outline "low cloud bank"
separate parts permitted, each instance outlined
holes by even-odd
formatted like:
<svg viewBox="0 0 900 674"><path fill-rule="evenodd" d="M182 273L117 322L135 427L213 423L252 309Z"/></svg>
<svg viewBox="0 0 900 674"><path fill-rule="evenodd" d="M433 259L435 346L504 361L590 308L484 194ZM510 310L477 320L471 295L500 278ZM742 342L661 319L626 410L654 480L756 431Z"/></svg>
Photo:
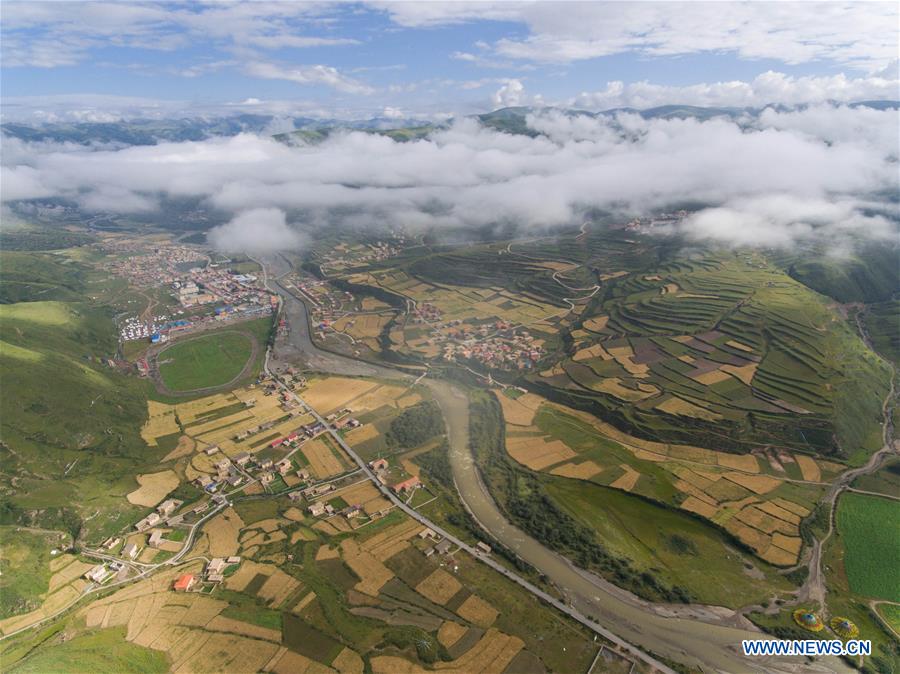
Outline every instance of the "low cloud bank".
<svg viewBox="0 0 900 674"><path fill-rule="evenodd" d="M227 223L210 230L207 236L209 243L219 250L231 252L262 253L284 250L292 250L300 248L305 242L305 237L296 230L289 227L284 212L276 208L258 208L242 212Z"/></svg>
<svg viewBox="0 0 900 674"><path fill-rule="evenodd" d="M303 223L330 223L395 225L418 229L433 227L479 227L510 223L533 229L580 222L587 210L597 208L638 216L688 202L710 205L683 223L682 231L692 237L736 244L787 246L811 236L844 241L849 237L891 237L895 230L887 217L897 216L898 111L823 105L792 111L765 110L759 117L737 120L646 120L631 113L609 118L573 117L556 112L536 113L527 121L540 135L532 137L494 132L466 118L427 140L404 143L361 132L339 132L318 145L292 147L254 135L110 150L47 144L32 145L4 138L2 176L2 201L59 197L73 200L86 209L119 212L140 212L157 208L161 196L202 198L210 206L236 214L232 221L209 234L214 245L230 249L256 250L302 246ZM299 214L288 226L283 213Z"/></svg>

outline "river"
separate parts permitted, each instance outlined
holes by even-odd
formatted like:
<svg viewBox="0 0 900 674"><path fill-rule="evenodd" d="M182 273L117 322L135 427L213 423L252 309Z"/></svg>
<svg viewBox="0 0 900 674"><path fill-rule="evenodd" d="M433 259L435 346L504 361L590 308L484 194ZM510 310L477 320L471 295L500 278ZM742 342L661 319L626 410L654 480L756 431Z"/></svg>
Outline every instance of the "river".
<svg viewBox="0 0 900 674"><path fill-rule="evenodd" d="M468 443L468 404L466 395L459 387L444 380L425 378L422 383L428 386L441 408L447 423L451 467L461 500L479 522L490 534L543 574L564 593L572 606L626 640L647 650L707 672L848 672L853 671L835 657L808 663L802 658L745 658L740 651L741 640L765 636L752 629L724 624L738 622L729 617L730 611L710 607L650 604L602 579L575 566L507 521L482 481ZM273 280L284 299L283 309L290 326L289 345L277 346L274 360L276 367L301 360L310 368L335 374L411 380L411 376L391 368L358 361L319 349L311 342L306 306ZM265 261L269 272L278 276L290 270L287 261L280 257Z"/></svg>

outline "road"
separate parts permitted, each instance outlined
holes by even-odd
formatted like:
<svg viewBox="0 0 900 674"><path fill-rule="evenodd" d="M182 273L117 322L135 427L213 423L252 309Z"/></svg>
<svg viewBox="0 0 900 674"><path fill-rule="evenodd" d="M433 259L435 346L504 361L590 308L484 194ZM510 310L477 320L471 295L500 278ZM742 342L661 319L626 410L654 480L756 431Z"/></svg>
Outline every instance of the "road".
<svg viewBox="0 0 900 674"><path fill-rule="evenodd" d="M516 553L566 592L570 605L546 598L567 614L584 618L583 623L603 629L602 634L615 634L617 642L625 641L704 671L741 672L839 672L851 671L842 662L834 658L811 663L798 659L748 659L738 652L741 640L763 636L754 628L739 628L722 624L734 620L733 612L707 607L661 605L648 603L596 576L574 566L570 562L509 523L505 518L482 482L468 444L468 402L462 391L446 381L427 378L422 382L431 389L447 420L451 465L461 500L488 533ZM279 360L300 358L311 368L335 374L410 379L409 375L386 367L360 362L319 349L311 342L306 307L297 299L285 293L283 307L291 328L289 348L278 346ZM276 277L291 271L287 261L279 257L265 262ZM544 598L546 594L534 587L534 595ZM504 575L511 573L502 566Z"/></svg>

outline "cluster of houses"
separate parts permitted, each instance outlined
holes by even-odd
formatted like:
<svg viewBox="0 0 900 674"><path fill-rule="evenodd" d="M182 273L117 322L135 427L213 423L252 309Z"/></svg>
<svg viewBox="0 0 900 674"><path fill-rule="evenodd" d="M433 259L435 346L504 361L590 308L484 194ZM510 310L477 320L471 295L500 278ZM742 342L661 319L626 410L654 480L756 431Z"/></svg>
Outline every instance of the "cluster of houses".
<svg viewBox="0 0 900 674"><path fill-rule="evenodd" d="M323 255L323 265L340 269L368 263L382 261L393 257L399 254L407 243L407 238L404 233L392 233L392 238L387 241L380 240L374 243L367 243L349 248L345 245L338 246L327 253Z"/></svg>
<svg viewBox="0 0 900 674"><path fill-rule="evenodd" d="M217 472L215 477L205 474L201 475L195 479L195 484L200 488L210 493L214 493L225 484L232 488L240 486L248 476L254 476L258 478L261 484L265 486L274 482L277 476L285 477L292 472L296 472L296 476L302 481L309 481L311 476L308 470L304 469L295 470L293 462L288 458L284 458L276 462L271 458L260 458L246 451L236 454L233 458L224 457L213 465ZM275 449L285 444L296 443L301 439L299 433L293 433L285 437L274 441L269 445Z"/></svg>
<svg viewBox="0 0 900 674"><path fill-rule="evenodd" d="M508 327L508 323L499 320L495 325L504 326L499 333L486 337L492 329L486 324L473 331L467 327L448 336L462 341L444 344L443 359L450 362L461 360L473 360L492 368L503 369L531 369L544 355L544 347L527 330Z"/></svg>
<svg viewBox="0 0 900 674"><path fill-rule="evenodd" d="M181 271L185 266L196 263L192 269L198 269L209 260L207 256L195 249L186 246L157 243L150 249L142 241L133 239L128 241L105 240L102 248L109 252L118 253L137 253L124 258L113 259L108 268L116 275L125 278L136 287L152 287L172 283L185 277L185 272Z"/></svg>
<svg viewBox="0 0 900 674"><path fill-rule="evenodd" d="M139 533L161 524L172 525L180 523L183 519L183 515L177 515L173 513L182 505L182 501L175 499L168 499L156 507L156 512L151 513L146 517L135 524L135 528Z"/></svg>
<svg viewBox="0 0 900 674"><path fill-rule="evenodd" d="M416 305L413 320L414 323L421 323L423 322L432 323L441 319L442 313L438 307L429 302L421 302Z"/></svg>

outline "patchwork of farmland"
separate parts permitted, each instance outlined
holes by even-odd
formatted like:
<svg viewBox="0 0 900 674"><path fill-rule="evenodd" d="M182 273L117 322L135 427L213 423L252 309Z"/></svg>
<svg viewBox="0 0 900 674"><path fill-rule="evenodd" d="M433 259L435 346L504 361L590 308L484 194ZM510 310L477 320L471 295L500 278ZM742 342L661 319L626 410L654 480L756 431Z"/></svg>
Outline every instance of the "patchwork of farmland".
<svg viewBox="0 0 900 674"><path fill-rule="evenodd" d="M380 672L440 670L474 672L516 671L525 662L530 672L587 670L599 647L592 635L466 554L432 553L436 540L416 522L398 511L355 530L340 528L329 532L316 525L318 521L285 498L263 502L235 498L235 505L207 523L193 552L207 557L239 554L240 563L230 566L223 583L202 582L198 591L173 592L174 579L187 572L202 577L203 561L194 560L113 591L78 609L68 639L103 632L112 651L129 646L160 654L159 662L172 672L207 671L335 672L360 674L367 668ZM68 588L72 573L82 573L87 566L70 558L56 562L50 587ZM380 497L368 481L344 490L341 495L354 502ZM38 647L21 664L43 662L47 649Z"/></svg>
<svg viewBox="0 0 900 674"><path fill-rule="evenodd" d="M740 455L693 446L661 443L630 436L590 415L550 403L532 393L513 399L503 392L497 393L506 423L505 438L507 453L517 462L530 469L624 491L691 513L722 529L765 562L778 566L789 566L797 562L802 545L799 528L801 520L808 515L828 484L846 466L797 452L768 449Z"/></svg>

